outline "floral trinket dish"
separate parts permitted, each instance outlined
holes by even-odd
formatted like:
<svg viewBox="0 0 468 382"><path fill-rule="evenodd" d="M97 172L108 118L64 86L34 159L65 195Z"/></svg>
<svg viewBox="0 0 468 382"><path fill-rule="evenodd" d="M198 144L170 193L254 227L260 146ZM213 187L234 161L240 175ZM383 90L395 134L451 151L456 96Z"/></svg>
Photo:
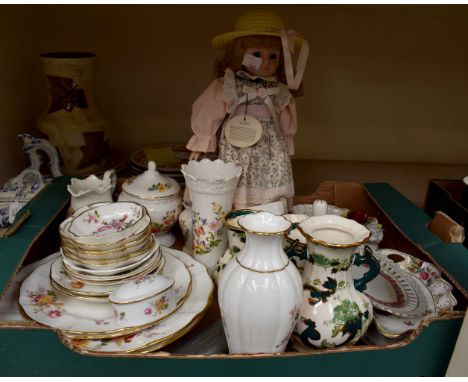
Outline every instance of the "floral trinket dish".
<svg viewBox="0 0 468 382"><path fill-rule="evenodd" d="M161 275L153 274L149 274L129 281L121 285L109 295L109 300L113 307L118 323L130 321L137 325L143 325L147 323L152 322L156 319L164 317L173 311L176 306L173 287L175 282L173 278Z"/></svg>

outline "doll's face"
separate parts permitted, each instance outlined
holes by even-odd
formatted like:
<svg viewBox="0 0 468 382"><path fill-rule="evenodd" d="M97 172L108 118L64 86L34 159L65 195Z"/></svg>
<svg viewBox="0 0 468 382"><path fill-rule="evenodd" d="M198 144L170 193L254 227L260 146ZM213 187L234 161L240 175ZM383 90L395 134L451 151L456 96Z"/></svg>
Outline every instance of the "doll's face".
<svg viewBox="0 0 468 382"><path fill-rule="evenodd" d="M280 61L281 52L279 48L247 48L245 52L246 53L262 59L262 63L259 69L247 68L247 71L251 74L259 76L266 77L271 76L275 74L278 68Z"/></svg>

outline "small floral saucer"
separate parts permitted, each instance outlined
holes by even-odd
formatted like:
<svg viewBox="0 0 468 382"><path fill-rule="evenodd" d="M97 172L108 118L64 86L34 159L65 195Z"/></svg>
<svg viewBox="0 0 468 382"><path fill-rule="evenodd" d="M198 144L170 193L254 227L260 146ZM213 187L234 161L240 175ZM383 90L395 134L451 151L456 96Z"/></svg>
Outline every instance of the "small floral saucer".
<svg viewBox="0 0 468 382"><path fill-rule="evenodd" d="M183 262L192 275L192 291L180 309L171 316L163 320L151 327L135 333L114 338L108 339L71 339L66 336L63 337L63 341L68 345L77 350L95 353L126 353L135 352L144 353L157 350L176 340L189 331L199 322L210 303L213 295L214 285L206 270L205 266L195 260L190 256L183 252L166 248L162 248L165 255L169 254Z"/></svg>
<svg viewBox="0 0 468 382"><path fill-rule="evenodd" d="M91 302L67 296L54 289L49 278L51 263L49 262L34 270L30 276L23 283L20 290L19 303L24 313L31 319L43 325L58 329L69 337L80 338L109 338L129 334L153 325L162 318L143 326L136 326L129 322L123 328L115 317L112 305L108 302ZM175 279L174 289L176 302L178 301L176 309L180 308L191 291L191 276L184 263L167 253L162 254L166 261L164 274Z"/></svg>

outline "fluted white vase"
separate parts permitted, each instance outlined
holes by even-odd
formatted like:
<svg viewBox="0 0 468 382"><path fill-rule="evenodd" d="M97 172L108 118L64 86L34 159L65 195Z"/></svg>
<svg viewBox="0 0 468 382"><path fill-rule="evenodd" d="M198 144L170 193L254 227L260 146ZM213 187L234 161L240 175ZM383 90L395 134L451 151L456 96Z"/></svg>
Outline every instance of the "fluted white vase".
<svg viewBox="0 0 468 382"><path fill-rule="evenodd" d="M192 248L194 258L202 263L207 267L209 274L213 277L219 259L225 251L228 245L227 231L223 224L225 215L231 210L234 195L242 169L233 162L225 162L219 159L212 161L207 158L200 161L191 160L188 164L182 166L182 171L188 188L192 205Z"/></svg>
<svg viewBox="0 0 468 382"><path fill-rule="evenodd" d="M282 241L284 234L291 228L291 223L284 218L268 212L259 212L239 218L238 223L246 233L246 245L233 260L229 262L221 274L218 287L218 299L230 353L275 353L284 351L295 325L302 300L302 284L301 277L296 267L288 259L282 247Z"/></svg>

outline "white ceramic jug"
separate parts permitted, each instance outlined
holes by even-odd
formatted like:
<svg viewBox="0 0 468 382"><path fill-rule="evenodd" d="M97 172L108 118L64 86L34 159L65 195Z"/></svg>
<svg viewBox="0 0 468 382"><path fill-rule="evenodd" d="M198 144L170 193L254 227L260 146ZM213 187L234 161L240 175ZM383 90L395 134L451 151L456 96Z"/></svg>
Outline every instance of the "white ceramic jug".
<svg viewBox="0 0 468 382"><path fill-rule="evenodd" d="M71 214L78 209L84 206L96 203L105 202L113 202L112 193L116 184L116 179L115 170L112 169L105 172L102 180L95 175L91 175L84 179L72 178L71 180L71 184L66 187L71 196L71 202L69 214Z"/></svg>
<svg viewBox="0 0 468 382"><path fill-rule="evenodd" d="M302 300L302 283L300 275L296 268L288 259L282 247L283 236L292 225L285 218L266 212L259 212L240 217L238 223L246 233L246 244L233 260L229 262L221 274L218 289L218 297L222 318L230 353L274 353L284 351L295 325Z"/></svg>

